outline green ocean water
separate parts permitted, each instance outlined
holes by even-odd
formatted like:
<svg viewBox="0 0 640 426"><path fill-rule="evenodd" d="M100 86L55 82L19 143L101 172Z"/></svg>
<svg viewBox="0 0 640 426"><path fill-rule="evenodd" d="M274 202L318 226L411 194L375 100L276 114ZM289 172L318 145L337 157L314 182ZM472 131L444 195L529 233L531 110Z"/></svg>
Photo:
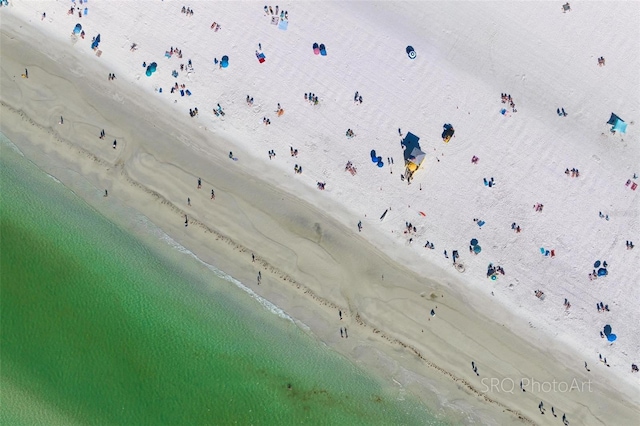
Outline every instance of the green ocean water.
<svg viewBox="0 0 640 426"><path fill-rule="evenodd" d="M300 330L295 324L270 312L250 296L191 257L165 244L150 245L113 223L2 142L0 156L0 424L82 424L155 425L252 424L271 425L306 424L366 425L381 424L443 424L408 394L402 401L397 390L368 374Z"/></svg>

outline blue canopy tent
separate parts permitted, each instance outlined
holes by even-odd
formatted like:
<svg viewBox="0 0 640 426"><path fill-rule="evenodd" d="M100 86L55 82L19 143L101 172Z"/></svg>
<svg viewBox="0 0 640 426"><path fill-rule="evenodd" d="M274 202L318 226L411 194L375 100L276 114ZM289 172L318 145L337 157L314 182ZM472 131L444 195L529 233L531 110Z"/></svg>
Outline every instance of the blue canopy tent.
<svg viewBox="0 0 640 426"><path fill-rule="evenodd" d="M615 114L611 112L611 116L607 123L608 124L612 125L611 131L614 132L626 133L627 123Z"/></svg>

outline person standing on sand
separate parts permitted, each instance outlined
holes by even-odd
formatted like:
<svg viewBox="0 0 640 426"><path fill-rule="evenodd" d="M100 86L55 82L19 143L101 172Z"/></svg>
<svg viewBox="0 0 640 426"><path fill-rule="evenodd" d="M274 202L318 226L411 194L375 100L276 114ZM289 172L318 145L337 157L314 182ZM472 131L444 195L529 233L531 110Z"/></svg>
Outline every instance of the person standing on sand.
<svg viewBox="0 0 640 426"><path fill-rule="evenodd" d="M189 226L188 225L188 217L189 216L185 215L185 227Z"/></svg>
<svg viewBox="0 0 640 426"><path fill-rule="evenodd" d="M188 201L188 206L191 206L190 198L188 196L187 203Z"/></svg>
<svg viewBox="0 0 640 426"><path fill-rule="evenodd" d="M198 179L197 183L198 181L197 188L200 189L201 189L201 178L198 178Z"/></svg>
<svg viewBox="0 0 640 426"><path fill-rule="evenodd" d="M215 194L213 188L211 191L211 199L214 200L215 200Z"/></svg>
<svg viewBox="0 0 640 426"><path fill-rule="evenodd" d="M105 191L104 197L107 197L108 196L108 192L106 188Z"/></svg>
<svg viewBox="0 0 640 426"><path fill-rule="evenodd" d="M345 338L348 338L347 328L346 327L344 328Z"/></svg>
<svg viewBox="0 0 640 426"><path fill-rule="evenodd" d="M64 124L62 115L60 118L60 122L59 123L60 125Z"/></svg>
<svg viewBox="0 0 640 426"><path fill-rule="evenodd" d="M339 317L341 321L342 319L342 313L340 309L339 311Z"/></svg>

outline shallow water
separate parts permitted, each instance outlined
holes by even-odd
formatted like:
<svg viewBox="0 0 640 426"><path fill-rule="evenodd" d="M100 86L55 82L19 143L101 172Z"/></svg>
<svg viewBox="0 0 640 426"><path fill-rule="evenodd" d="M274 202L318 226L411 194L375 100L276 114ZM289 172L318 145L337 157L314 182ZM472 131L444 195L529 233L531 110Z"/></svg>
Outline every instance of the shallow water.
<svg viewBox="0 0 640 426"><path fill-rule="evenodd" d="M284 315L276 315L238 287L194 258L146 232L149 242L111 222L60 183L43 172L2 141L0 161L0 249L1 317L0 354L2 361L0 422L4 424L279 424L443 424L414 399L367 373L303 332Z"/></svg>

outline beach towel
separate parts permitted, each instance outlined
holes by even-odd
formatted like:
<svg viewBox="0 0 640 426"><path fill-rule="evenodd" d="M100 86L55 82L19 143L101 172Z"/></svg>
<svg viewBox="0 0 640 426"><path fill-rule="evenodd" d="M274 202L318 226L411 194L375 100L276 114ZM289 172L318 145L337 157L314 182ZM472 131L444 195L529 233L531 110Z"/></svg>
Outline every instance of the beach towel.
<svg viewBox="0 0 640 426"><path fill-rule="evenodd" d="M278 27L280 30L284 30L286 31L288 27L288 21L284 20L281 20L278 26Z"/></svg>
<svg viewBox="0 0 640 426"><path fill-rule="evenodd" d="M319 48L320 52L320 53L322 56L326 56L327 54L326 49L324 44L320 44Z"/></svg>
<svg viewBox="0 0 640 426"><path fill-rule="evenodd" d="M319 47L317 43L313 43L313 51L315 55L319 55L320 53Z"/></svg>
<svg viewBox="0 0 640 426"><path fill-rule="evenodd" d="M262 53L262 52L258 54L257 57L259 61L259 63L264 63L266 59L264 53Z"/></svg>
<svg viewBox="0 0 640 426"><path fill-rule="evenodd" d="M191 96L191 94L190 90L187 89L185 92L187 96Z"/></svg>
<svg viewBox="0 0 640 426"><path fill-rule="evenodd" d="M184 96L185 94L184 90L182 88L180 91L181 96Z"/></svg>

